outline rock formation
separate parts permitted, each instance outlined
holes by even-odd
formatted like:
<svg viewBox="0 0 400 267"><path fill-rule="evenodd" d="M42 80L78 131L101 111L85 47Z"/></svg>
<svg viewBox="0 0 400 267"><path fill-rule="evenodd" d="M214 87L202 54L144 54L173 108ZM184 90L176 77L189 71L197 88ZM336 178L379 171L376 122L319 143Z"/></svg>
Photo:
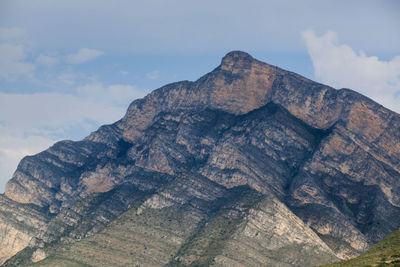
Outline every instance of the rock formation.
<svg viewBox="0 0 400 267"><path fill-rule="evenodd" d="M228 266L313 266L355 256L400 227L400 115L349 89L337 90L254 59L244 52L235 51L225 55L219 67L194 82L185 81L167 85L132 103L122 119L111 125L105 125L80 142L60 141L46 151L22 160L0 199L0 262L7 266L22 265L37 261L43 266L74 264L101 266L120 265L169 266L203 265Z"/></svg>

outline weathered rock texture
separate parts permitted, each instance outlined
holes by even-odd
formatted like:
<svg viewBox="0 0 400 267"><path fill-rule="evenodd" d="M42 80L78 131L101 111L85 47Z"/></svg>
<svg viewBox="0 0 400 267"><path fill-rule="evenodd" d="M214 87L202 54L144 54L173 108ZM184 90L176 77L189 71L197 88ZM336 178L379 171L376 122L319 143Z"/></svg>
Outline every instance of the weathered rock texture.
<svg viewBox="0 0 400 267"><path fill-rule="evenodd" d="M185 81L167 85L132 103L124 117L114 124L103 126L80 142L62 141L44 152L23 159L0 200L0 263L10 258L4 266L25 265L37 260L41 266L190 266L313 266L356 256L400 226L400 116L356 92L346 89L337 90L254 59L246 53L236 51L225 55L220 66L195 82Z"/></svg>

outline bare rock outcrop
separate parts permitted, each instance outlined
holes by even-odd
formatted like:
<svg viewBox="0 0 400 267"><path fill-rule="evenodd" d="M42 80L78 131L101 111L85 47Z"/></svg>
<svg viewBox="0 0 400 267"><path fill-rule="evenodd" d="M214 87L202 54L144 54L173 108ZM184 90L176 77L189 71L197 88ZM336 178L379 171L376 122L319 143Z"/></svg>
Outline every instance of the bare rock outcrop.
<svg viewBox="0 0 400 267"><path fill-rule="evenodd" d="M0 198L0 262L21 251L4 266L22 265L52 254L42 263L51 266L72 262L99 266L133 264L150 266L171 265L230 265L259 266L261 262L274 266L310 266L356 256L400 226L400 115L349 89L337 90L257 60L244 52L233 51L223 58L220 66L194 82L185 81L167 85L132 103L122 119L111 125L104 125L80 142L63 141L36 155L24 158Z"/></svg>

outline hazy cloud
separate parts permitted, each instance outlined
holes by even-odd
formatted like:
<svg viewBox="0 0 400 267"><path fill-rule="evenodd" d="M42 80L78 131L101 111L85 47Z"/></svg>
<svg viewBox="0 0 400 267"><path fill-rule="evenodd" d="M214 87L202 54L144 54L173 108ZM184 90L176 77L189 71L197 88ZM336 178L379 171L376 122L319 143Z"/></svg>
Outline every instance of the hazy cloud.
<svg viewBox="0 0 400 267"><path fill-rule="evenodd" d="M0 40L3 41L12 42L24 40L27 38L27 34L26 33L23 29L19 28L0 28Z"/></svg>
<svg viewBox="0 0 400 267"><path fill-rule="evenodd" d="M20 76L27 76L32 77L35 67L33 64L26 62L26 54L22 45L17 45L5 43L0 44L0 79L14 80Z"/></svg>
<svg viewBox="0 0 400 267"><path fill-rule="evenodd" d="M81 48L77 53L68 55L66 59L67 63L74 64L78 64L86 62L94 59L104 54L104 52L99 50L85 48Z"/></svg>
<svg viewBox="0 0 400 267"><path fill-rule="evenodd" d="M15 80L21 77L28 77L32 78L35 67L34 64L27 61L26 44L27 46L27 34L23 29L19 28L0 28L0 80L3 79L11 81Z"/></svg>
<svg viewBox="0 0 400 267"><path fill-rule="evenodd" d="M10 25L18 25L29 30L31 37L51 48L64 50L96 44L97 49L110 51L135 53L174 52L201 52L208 51L221 53L236 49L251 51L301 52L301 41L298 37L299 32L308 28L324 31L330 29L337 31L343 39L356 47L365 47L365 51L376 51L392 53L400 48L399 21L400 4L398 0L382 0L324 1L318 0L296 1L283 0L253 1L224 0L214 1L209 0L199 1L176 0L172 1L159 0L143 1L122 1L88 0L79 2L79 16L73 1L59 0L50 5L45 1L8 1L7 12L2 12L1 21Z"/></svg>
<svg viewBox="0 0 400 267"><path fill-rule="evenodd" d="M53 66L58 64L59 63L59 59L55 57L43 55L41 53L36 59L36 64L46 66Z"/></svg>
<svg viewBox="0 0 400 267"><path fill-rule="evenodd" d="M354 51L354 49L347 45L339 43L336 32L328 32L318 37L313 30L302 31L302 37L306 45L314 66L315 75L317 80L337 88L349 88L357 91L373 99L379 103L395 111L400 113L400 99L399 95L400 89L400 56L396 56L392 60L388 61L381 60L375 56L368 56L362 51Z"/></svg>
<svg viewBox="0 0 400 267"><path fill-rule="evenodd" d="M105 103L109 106L127 106L134 99L139 98L144 96L145 90L139 88L131 85L126 85L118 84L107 86L105 86L101 83L94 83L78 87L77 90L78 95L83 98L87 98L98 103Z"/></svg>
<svg viewBox="0 0 400 267"><path fill-rule="evenodd" d="M159 71L155 70L146 74L146 77L151 80L155 80L159 79L160 74Z"/></svg>

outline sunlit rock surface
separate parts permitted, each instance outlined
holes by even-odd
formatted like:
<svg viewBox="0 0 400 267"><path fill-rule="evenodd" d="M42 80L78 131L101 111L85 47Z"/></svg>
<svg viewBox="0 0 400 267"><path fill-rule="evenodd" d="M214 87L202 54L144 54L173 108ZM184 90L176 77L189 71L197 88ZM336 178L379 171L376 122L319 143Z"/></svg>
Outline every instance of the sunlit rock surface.
<svg viewBox="0 0 400 267"><path fill-rule="evenodd" d="M137 266L184 266L188 265L241 266L313 266L356 256L400 226L400 115L349 89L337 90L254 59L244 52L235 51L225 55L219 67L194 82L185 81L167 85L132 103L124 117L112 125L106 125L79 142L63 141L40 153L23 159L0 199L0 263L8 260L4 266L29 265L34 261L43 266Z"/></svg>

